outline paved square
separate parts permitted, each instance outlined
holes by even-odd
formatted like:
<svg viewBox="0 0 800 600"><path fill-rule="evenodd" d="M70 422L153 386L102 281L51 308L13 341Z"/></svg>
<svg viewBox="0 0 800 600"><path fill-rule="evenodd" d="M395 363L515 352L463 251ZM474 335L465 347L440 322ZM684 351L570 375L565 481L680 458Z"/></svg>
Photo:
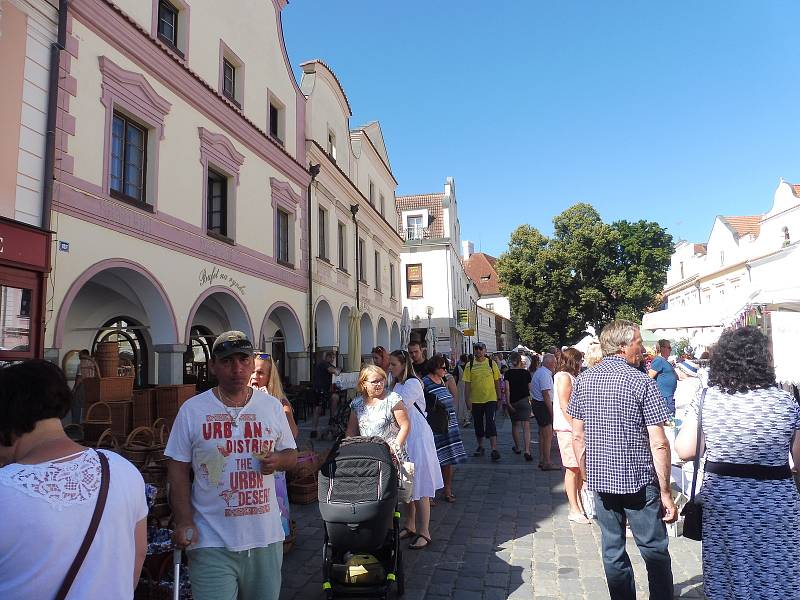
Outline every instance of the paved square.
<svg viewBox="0 0 800 600"><path fill-rule="evenodd" d="M573 524L567 520L568 509L561 471L541 472L537 467L511 452L510 423L505 419L498 427L501 461L494 465L489 458L470 458L468 464L457 466L454 484L455 504L440 501L432 510L431 528L434 541L429 549L417 552L405 549L406 579L406 600L430 600L573 599L600 600L608 597L600 554L600 532L598 526ZM317 504L304 506L292 505L292 517L298 524L297 544L284 561L282 599L303 600L322 598L321 569L322 524ZM702 598L701 544L684 538L669 538L677 598ZM633 541L629 539L628 548L634 567L639 598L648 598L645 566ZM461 429L468 455L474 450L476 443L472 429Z"/></svg>

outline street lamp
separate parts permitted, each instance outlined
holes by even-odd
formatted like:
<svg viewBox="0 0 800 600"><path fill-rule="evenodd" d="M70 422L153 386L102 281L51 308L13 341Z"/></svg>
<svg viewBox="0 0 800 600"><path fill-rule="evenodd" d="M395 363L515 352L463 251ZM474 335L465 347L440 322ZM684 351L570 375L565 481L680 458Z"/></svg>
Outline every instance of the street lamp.
<svg viewBox="0 0 800 600"><path fill-rule="evenodd" d="M436 354L436 335L432 332L431 327L431 318L434 310L432 306L426 306L426 312L428 319L428 330L432 337L433 345L433 354Z"/></svg>

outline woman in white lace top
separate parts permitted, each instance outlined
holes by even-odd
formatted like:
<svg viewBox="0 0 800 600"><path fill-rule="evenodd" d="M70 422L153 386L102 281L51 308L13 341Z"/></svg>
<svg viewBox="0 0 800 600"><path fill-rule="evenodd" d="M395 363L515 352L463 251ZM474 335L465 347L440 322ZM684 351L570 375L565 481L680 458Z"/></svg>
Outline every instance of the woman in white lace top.
<svg viewBox="0 0 800 600"><path fill-rule="evenodd" d="M102 478L101 459L99 452L82 447L67 437L60 422L70 409L71 394L61 369L50 363L36 359L0 369L0 466L0 502L4 516L0 521L0 597L30 600L56 597L87 533L100 494ZM108 494L98 527L84 560L66 594L66 598L131 598L146 554L146 522L147 508L142 477L131 464L113 452L102 452L108 463L109 479Z"/></svg>

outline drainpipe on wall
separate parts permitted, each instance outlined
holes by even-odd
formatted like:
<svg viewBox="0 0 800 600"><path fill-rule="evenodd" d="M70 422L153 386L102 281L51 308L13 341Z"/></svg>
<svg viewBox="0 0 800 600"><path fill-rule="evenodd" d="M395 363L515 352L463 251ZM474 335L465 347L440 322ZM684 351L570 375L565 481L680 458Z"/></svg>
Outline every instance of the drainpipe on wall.
<svg viewBox="0 0 800 600"><path fill-rule="evenodd" d="M46 133L43 180L42 213L41 229L46 230L50 229L55 170L55 160L56 126L58 106L59 75L61 51L65 49L67 29L67 16L69 0L59 0L57 41L51 44L50 51L50 63L48 101L46 120Z"/></svg>
<svg viewBox="0 0 800 600"><path fill-rule="evenodd" d="M359 209L359 204L354 204L350 206L353 222L355 226L355 268L356 272L355 275L356 307L357 311L360 311L360 280L359 247L358 222L356 218L356 215Z"/></svg>
<svg viewBox="0 0 800 600"><path fill-rule="evenodd" d="M309 361L309 379L312 377L315 360L315 344L313 306L313 286L312 261L312 185L320 171L320 164L309 164L309 171L311 179L307 187L307 237L308 257L307 266L308 288L307 299L308 323L309 341L308 345Z"/></svg>

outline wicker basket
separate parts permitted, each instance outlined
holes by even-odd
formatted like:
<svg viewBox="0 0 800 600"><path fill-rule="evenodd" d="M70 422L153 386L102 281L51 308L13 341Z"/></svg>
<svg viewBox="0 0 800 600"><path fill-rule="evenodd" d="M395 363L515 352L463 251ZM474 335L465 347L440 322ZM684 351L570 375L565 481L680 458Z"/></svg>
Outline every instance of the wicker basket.
<svg viewBox="0 0 800 600"><path fill-rule="evenodd" d="M119 453L119 446L113 434L112 430L108 428L100 435L94 447L98 449L103 449L113 451Z"/></svg>
<svg viewBox="0 0 800 600"><path fill-rule="evenodd" d="M119 439L123 439L132 431L132 413L133 403L130 401L111 401L107 403L111 413L112 430Z"/></svg>
<svg viewBox="0 0 800 600"><path fill-rule="evenodd" d="M171 429L170 424L164 419L157 419L154 423L152 428L154 433L154 445L149 459L157 463L161 463L167 459L164 453Z"/></svg>
<svg viewBox="0 0 800 600"><path fill-rule="evenodd" d="M143 426L151 426L156 420L156 397L154 388L146 388L133 390L132 395L133 408L132 411L132 428Z"/></svg>
<svg viewBox="0 0 800 600"><path fill-rule="evenodd" d="M156 398L156 417L165 419L170 425L177 415L178 410L182 404L197 393L195 384L185 384L183 385L173 385L159 386L155 388Z"/></svg>
<svg viewBox="0 0 800 600"><path fill-rule="evenodd" d="M82 380L85 391L85 403L87 407L97 402L106 401L130 401L132 397L134 380L134 376L126 377L90 377Z"/></svg>
<svg viewBox="0 0 800 600"><path fill-rule="evenodd" d="M139 427L130 432L121 448L120 453L133 464L140 468L145 465L155 445L153 429L149 427Z"/></svg>
<svg viewBox="0 0 800 600"><path fill-rule="evenodd" d="M82 423L84 434L84 441L92 444L97 442L106 429L111 429L112 425L111 414L111 410L108 404L104 402L96 402L86 409L84 422Z"/></svg>
<svg viewBox="0 0 800 600"><path fill-rule="evenodd" d="M99 374L103 377L116 377L118 373L119 361L119 342L115 341L107 341L98 343L96 347L95 358L96 362L100 369Z"/></svg>

